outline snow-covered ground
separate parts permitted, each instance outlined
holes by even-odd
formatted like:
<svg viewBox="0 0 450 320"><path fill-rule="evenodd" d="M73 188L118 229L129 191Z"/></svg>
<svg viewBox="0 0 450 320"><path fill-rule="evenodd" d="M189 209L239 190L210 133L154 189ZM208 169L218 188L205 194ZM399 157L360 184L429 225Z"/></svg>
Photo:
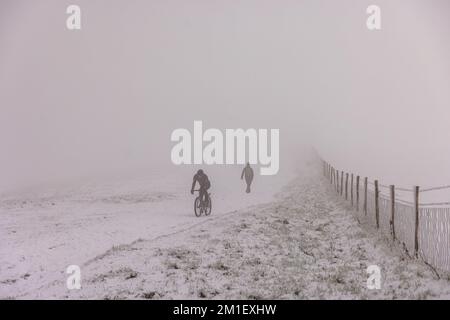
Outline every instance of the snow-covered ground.
<svg viewBox="0 0 450 320"><path fill-rule="evenodd" d="M195 218L193 211L193 197L189 192L192 181L192 169L176 169L171 172L153 172L142 176L130 178L117 177L113 179L37 188L5 195L0 198L0 298L13 297L47 297L51 293L40 290L43 286L66 277L65 270L70 265L82 265L113 248L129 244L140 239L150 240L182 230L256 203L271 201L272 197L286 181L283 177L266 177L256 176L252 194L245 194L245 183L239 179L241 168L236 167L217 170L206 170L212 183L213 214L208 218Z"/></svg>
<svg viewBox="0 0 450 320"><path fill-rule="evenodd" d="M418 261L409 259L401 249L394 247L374 231L359 225L353 215L332 190L330 184L317 173L304 174L284 187L282 192L272 199L269 194L278 189L276 183L246 199L241 188L223 188L216 192L216 209L210 217L194 218L191 209L192 198L186 195L185 181L168 181L166 186L179 186L171 191L164 189L151 193L148 180L126 185L122 191L119 186L86 188L84 193L78 192L53 205L53 198L38 203L24 204L22 208L2 212L1 283L0 296L17 298L100 299L171 299L176 298L199 299L346 299L395 299L450 298L450 280L438 278L430 268ZM67 290L64 269L69 263L81 266L82 286L80 290ZM382 270L381 290L369 290L366 285L368 265L378 265ZM20 205L11 202L12 207Z"/></svg>

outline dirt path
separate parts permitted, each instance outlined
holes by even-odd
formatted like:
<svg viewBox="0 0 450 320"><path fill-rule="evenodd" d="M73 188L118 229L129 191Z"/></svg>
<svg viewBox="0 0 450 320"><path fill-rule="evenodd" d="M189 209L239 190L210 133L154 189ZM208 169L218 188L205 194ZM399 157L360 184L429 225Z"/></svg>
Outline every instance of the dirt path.
<svg viewBox="0 0 450 320"><path fill-rule="evenodd" d="M305 178L290 184L276 202L232 213L180 232L153 240L144 240L114 248L81 266L82 278L82 290L68 291L65 287L66 274L61 274L61 279L43 288L34 297L117 299L171 299L176 298L199 299L203 298L222 299L367 299L381 298L390 299L450 298L450 281L438 279L428 267L405 256L402 251L392 247L374 232L360 227L350 212L346 212L344 204L334 195L327 181L310 178ZM382 273L381 290L368 290L366 284L367 278L366 267L374 264L380 266Z"/></svg>

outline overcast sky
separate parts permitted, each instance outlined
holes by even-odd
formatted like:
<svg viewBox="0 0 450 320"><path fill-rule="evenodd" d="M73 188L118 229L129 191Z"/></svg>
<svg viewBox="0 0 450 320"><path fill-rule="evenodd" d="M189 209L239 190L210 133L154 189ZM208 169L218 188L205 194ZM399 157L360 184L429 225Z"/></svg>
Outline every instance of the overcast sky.
<svg viewBox="0 0 450 320"><path fill-rule="evenodd" d="M280 128L281 168L288 167L311 146L341 169L380 178L386 183L433 185L450 182L450 2L446 0L349 1L249 0L240 1L196 0L141 0L49 1L0 0L0 189L35 182L135 169L170 170L171 132L178 127L192 130L193 120L203 120L205 127L224 128ZM371 4L380 5L382 15L382 31L369 31L366 27L366 7ZM66 30L66 6L78 4L82 11L82 31Z"/></svg>

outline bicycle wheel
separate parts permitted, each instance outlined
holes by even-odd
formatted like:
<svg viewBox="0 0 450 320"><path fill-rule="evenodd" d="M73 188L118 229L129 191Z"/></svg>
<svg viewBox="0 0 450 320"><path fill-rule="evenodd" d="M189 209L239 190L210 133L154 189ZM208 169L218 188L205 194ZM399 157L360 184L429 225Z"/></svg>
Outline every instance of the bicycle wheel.
<svg viewBox="0 0 450 320"><path fill-rule="evenodd" d="M199 197L196 197L195 201L194 202L194 212L197 217L199 217L201 214L201 208L200 203L201 205L200 201L201 202Z"/></svg>
<svg viewBox="0 0 450 320"><path fill-rule="evenodd" d="M205 215L207 216L211 214L212 208L212 201L210 196L208 196L207 203L205 205Z"/></svg>

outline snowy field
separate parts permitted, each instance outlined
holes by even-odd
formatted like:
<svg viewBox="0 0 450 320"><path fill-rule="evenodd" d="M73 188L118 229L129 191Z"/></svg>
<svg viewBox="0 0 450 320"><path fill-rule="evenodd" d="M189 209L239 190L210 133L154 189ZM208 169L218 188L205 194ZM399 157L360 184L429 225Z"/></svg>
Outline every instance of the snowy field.
<svg viewBox="0 0 450 320"><path fill-rule="evenodd" d="M148 173L144 176L129 178L118 177L113 179L37 188L3 195L0 199L0 298L40 297L45 298L51 294L42 290L42 286L66 278L65 269L70 265L82 266L111 249L129 244L141 239L150 241L161 236L168 235L221 216L230 212L264 201L271 201L272 197L287 180L282 177L256 177L252 194L245 194L245 183L240 180L241 168L232 167L219 170L206 170L212 182L213 214L208 218L195 218L193 211L194 196L189 193L192 181L193 170L176 169L169 173Z"/></svg>
<svg viewBox="0 0 450 320"><path fill-rule="evenodd" d="M256 184L253 192L248 198L240 181L235 178L237 171L222 178L213 192L214 210L210 217L195 218L192 211L192 198L188 192L191 177L187 175L183 179L155 177L105 185L88 185L56 194L22 200L4 199L2 203L0 294L1 298L114 299L376 299L450 299L450 281L438 278L429 267L406 256L401 249L393 247L375 232L360 226L340 198L336 197L328 182L315 173L303 174L286 185L278 195L271 197L287 180L281 178L258 189ZM65 268L71 264L80 265L82 274L82 290L67 290ZM367 290L367 265L377 264L382 270L381 290Z"/></svg>

